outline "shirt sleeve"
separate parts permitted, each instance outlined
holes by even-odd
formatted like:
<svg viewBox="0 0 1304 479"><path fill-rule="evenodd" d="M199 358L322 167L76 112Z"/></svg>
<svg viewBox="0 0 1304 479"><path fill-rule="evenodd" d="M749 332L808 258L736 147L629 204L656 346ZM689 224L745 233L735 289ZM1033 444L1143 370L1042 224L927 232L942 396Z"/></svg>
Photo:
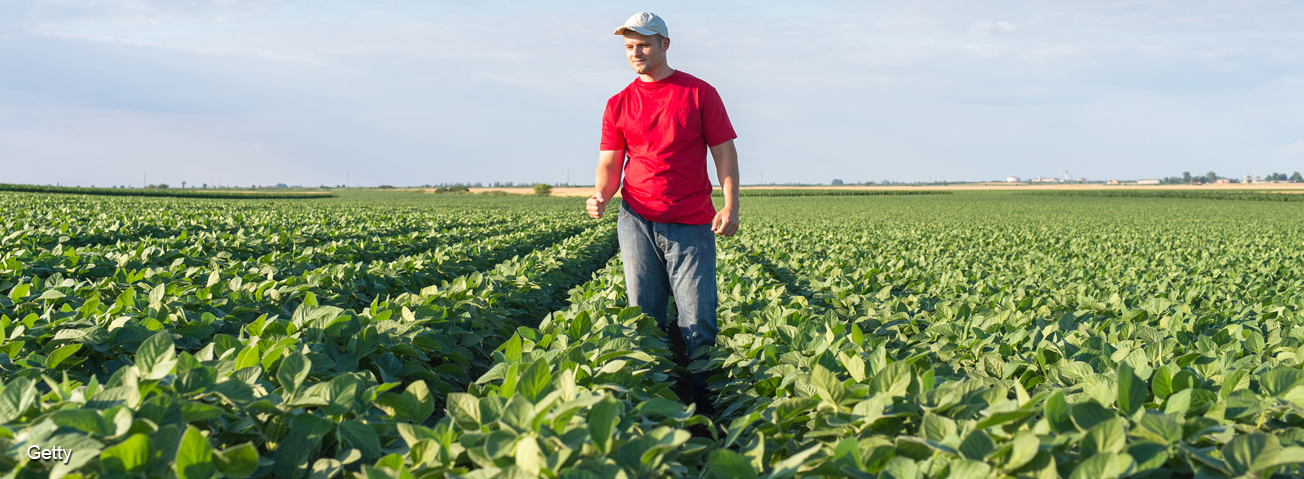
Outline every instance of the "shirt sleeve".
<svg viewBox="0 0 1304 479"><path fill-rule="evenodd" d="M703 88L701 108L703 134L709 147L716 146L737 137L733 128L722 100L717 91L712 87Z"/></svg>
<svg viewBox="0 0 1304 479"><path fill-rule="evenodd" d="M607 105L603 115L602 124L600 146L600 151L620 151L626 149L626 142L623 133L617 125L616 120L617 113L615 111L616 102L614 97Z"/></svg>

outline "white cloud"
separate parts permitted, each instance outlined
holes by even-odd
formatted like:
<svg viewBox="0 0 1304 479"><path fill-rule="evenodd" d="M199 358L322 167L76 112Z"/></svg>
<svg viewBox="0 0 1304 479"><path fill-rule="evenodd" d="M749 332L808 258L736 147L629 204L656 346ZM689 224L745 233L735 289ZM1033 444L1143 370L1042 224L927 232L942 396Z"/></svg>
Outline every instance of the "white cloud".
<svg viewBox="0 0 1304 479"><path fill-rule="evenodd" d="M1000 21L982 20L975 23L970 27L969 32L974 35L979 36L987 36L997 34L1014 32L1016 29L1014 25L1007 21Z"/></svg>
<svg viewBox="0 0 1304 479"><path fill-rule="evenodd" d="M1284 155L1289 156L1297 156L1304 155L1304 140L1300 141L1292 144L1285 147L1282 151Z"/></svg>

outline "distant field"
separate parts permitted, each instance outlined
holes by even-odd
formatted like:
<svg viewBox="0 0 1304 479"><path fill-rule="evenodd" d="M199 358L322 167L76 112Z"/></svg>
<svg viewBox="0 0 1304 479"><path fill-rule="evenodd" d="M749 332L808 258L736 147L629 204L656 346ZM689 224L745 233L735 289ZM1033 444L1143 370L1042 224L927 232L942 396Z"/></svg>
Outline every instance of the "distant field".
<svg viewBox="0 0 1304 479"><path fill-rule="evenodd" d="M1229 191L1241 190L1274 191L1296 193L1304 192L1304 183L1273 183L1206 185L1113 185L1091 184L1062 184L996 183L977 184L912 186L828 186L822 185L805 187L785 186L743 186L743 190L794 189L845 190L881 190L885 191L904 190L990 191L1075 190L1196 190ZM552 190L554 196L590 196L594 191L592 187L557 187ZM484 191L501 191L517 194L533 194L532 188L469 188L474 193Z"/></svg>
<svg viewBox="0 0 1304 479"><path fill-rule="evenodd" d="M0 191L36 193L131 197L166 197L216 199L317 199L335 197L330 191L294 189L276 189L259 191L234 189L182 188L107 188L13 184L0 184Z"/></svg>

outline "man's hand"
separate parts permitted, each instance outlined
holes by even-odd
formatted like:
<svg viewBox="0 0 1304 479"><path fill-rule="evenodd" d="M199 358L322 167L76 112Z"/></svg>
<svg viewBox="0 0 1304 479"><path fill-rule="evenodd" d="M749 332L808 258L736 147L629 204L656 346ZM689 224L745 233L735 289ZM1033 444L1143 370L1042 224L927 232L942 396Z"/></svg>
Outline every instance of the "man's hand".
<svg viewBox="0 0 1304 479"><path fill-rule="evenodd" d="M602 217L609 200L603 198L602 192L599 192L587 199L586 207L588 214L593 218L597 219Z"/></svg>
<svg viewBox="0 0 1304 479"><path fill-rule="evenodd" d="M727 207L717 212L712 222L712 231L726 237L731 237L736 233L739 223L739 216L737 207Z"/></svg>

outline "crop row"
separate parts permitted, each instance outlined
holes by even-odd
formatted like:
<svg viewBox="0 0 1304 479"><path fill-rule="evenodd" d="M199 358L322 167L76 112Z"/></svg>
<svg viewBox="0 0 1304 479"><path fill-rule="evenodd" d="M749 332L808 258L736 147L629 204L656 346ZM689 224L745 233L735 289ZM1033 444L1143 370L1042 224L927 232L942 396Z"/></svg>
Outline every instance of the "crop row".
<svg viewBox="0 0 1304 479"><path fill-rule="evenodd" d="M694 477L702 468L711 439L693 437L686 428L710 422L679 401L670 388L673 366L665 340L654 320L626 304L618 257L587 283L571 291L570 306L547 316L536 328L522 327L492 354L493 366L465 392L448 396L447 415L432 428L416 427L412 437L405 437L407 453L361 469L366 477L514 477Z"/></svg>
<svg viewBox="0 0 1304 479"><path fill-rule="evenodd" d="M0 421L17 434L6 440L8 466L15 472L60 476L71 471L92 472L107 476L176 474L180 477L247 476L301 477L378 461L398 439L441 409L445 394L465 389L471 377L487 372L490 354L520 327L538 320L559 302L566 288L594 269L595 258L608 258L614 251L614 225L608 223L544 249L453 280L374 302L358 311L320 304L310 291L291 316L263 315L250 322L210 317L186 324L123 315L131 301L121 300L110 307L90 298L77 309L66 308L53 318L28 315L21 321L0 318L7 339L0 346L15 353L42 341L44 350L1 365L8 380L0 396ZM72 462L48 464L26 459L20 451L34 444L60 444L79 453ZM167 302L180 299L165 288L153 288L148 311L167 311ZM114 372L104 381L86 369L89 362L100 362Z"/></svg>
<svg viewBox="0 0 1304 479"><path fill-rule="evenodd" d="M44 193L104 196L153 197L195 198L218 199L305 199L332 198L336 196L328 192L250 192L246 193L187 189L157 189L70 187L0 183L0 191L5 191L31 193Z"/></svg>
<svg viewBox="0 0 1304 479"><path fill-rule="evenodd" d="M5 231L0 251L27 250L29 255L61 248L62 253L92 254L153 247L157 250L176 251L171 256L200 261L225 252L237 259L304 248L352 247L360 254L374 250L413 249L437 245L449 235L469 239L510 231L526 225L552 222L574 217L561 210L542 215L537 211L473 211L462 209L434 213L428 208L379 208L320 204L223 202L217 203L125 199L112 201L96 201L73 197L44 197L37 195L0 195L0 201L10 213L0 220L0 231Z"/></svg>
<svg viewBox="0 0 1304 479"><path fill-rule="evenodd" d="M721 303L722 338L709 363L696 364L697 369L724 368L713 385L721 391L718 421L731 424L727 448L711 458L713 469L738 478L779 471L779 462L799 459L801 475L871 477L1103 477L1198 474L1208 478L1289 472L1304 459L1304 433L1296 396L1304 393L1299 357L1304 331L1291 303L1281 304L1272 276L1298 277L1271 262L1224 265L1239 283L1209 273L1190 274L1195 252L1184 258L1171 245L1137 244L1167 250L1119 255L1119 241L1061 241L1053 237L993 230L937 236L878 234L868 227L842 229L857 232L837 239L777 223L754 229L722 253ZM1056 270L1058 265L1017 254L1023 248L1092 257L1108 279ZM963 250L930 249L952 241L973 245ZM1252 244L1231 244L1237 250L1254 257ZM909 251L932 251L926 261L912 258ZM1024 238L1025 245L1002 243L1006 235ZM1070 288L1055 288L1066 279L1075 281ZM1256 275L1235 274L1235 269L1248 269Z"/></svg>

